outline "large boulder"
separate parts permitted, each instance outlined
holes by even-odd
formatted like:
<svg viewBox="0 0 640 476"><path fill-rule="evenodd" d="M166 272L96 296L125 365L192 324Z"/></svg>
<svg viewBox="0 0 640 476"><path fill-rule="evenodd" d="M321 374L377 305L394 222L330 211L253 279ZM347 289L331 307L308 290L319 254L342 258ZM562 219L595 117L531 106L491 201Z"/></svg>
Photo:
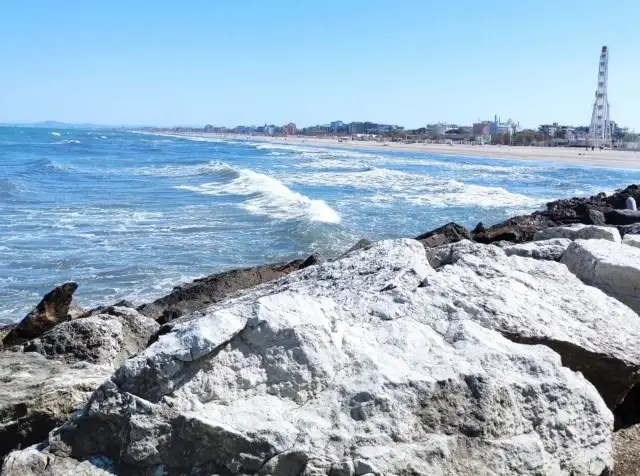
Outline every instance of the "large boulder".
<svg viewBox="0 0 640 476"><path fill-rule="evenodd" d="M168 322L184 314L200 310L227 297L235 292L255 286L281 277L315 263L320 260L303 260L299 259L288 263L279 263L249 268L236 269L208 276L176 288L168 295L158 299L151 303L138 307L138 311L147 316L157 320L162 323Z"/></svg>
<svg viewBox="0 0 640 476"><path fill-rule="evenodd" d="M3 345L6 347L16 345L37 337L58 324L68 319L69 308L71 304L73 294L78 286L75 282L70 282L57 287L44 296L36 308L27 315L23 319L19 324L10 330L3 338Z"/></svg>
<svg viewBox="0 0 640 476"><path fill-rule="evenodd" d="M534 240L538 241L559 238L565 238L573 241L579 239L603 239L618 243L622 242L619 231L615 227L599 226L579 224L574 224L569 226L552 227L539 231L534 234Z"/></svg>
<svg viewBox="0 0 640 476"><path fill-rule="evenodd" d="M93 391L113 373L113 367L81 363L69 365L53 360L49 360L37 353L0 352L0 461L10 451L32 445L45 440L49 432L69 419L74 412L85 405Z"/></svg>
<svg viewBox="0 0 640 476"><path fill-rule="evenodd" d="M51 476L65 474L55 463L69 471L93 457L120 474L331 475L397 474L520 475L602 475L611 472L613 411L637 382L640 359L640 318L623 304L582 283L561 264L508 256L498 248L464 241L447 246L450 264L431 269L423 246L414 240L381 241L337 261L311 267L257 287L166 325L155 343L125 363L72 420L51 433L46 443L8 456L4 476L42 474L32 469L51 459Z"/></svg>
<svg viewBox="0 0 640 476"><path fill-rule="evenodd" d="M625 235L622 241L623 243L624 244L638 248L640 248L640 235L636 235L628 234L626 235Z"/></svg>
<svg viewBox="0 0 640 476"><path fill-rule="evenodd" d="M623 237L627 235L640 235L640 223L634 223L636 224L620 226L617 227Z"/></svg>
<svg viewBox="0 0 640 476"><path fill-rule="evenodd" d="M554 238L546 240L530 242L508 246L502 248L508 257L514 255L537 259L559 261L566 248L570 245L571 240L564 238Z"/></svg>
<svg viewBox="0 0 640 476"><path fill-rule="evenodd" d="M89 395L125 360L146 348L151 336L159 330L159 323L138 313L132 309L116 307L107 310L108 312L61 323L49 331L19 347L14 347L12 352L0 353L0 459L10 451L42 441L53 428L60 425L87 402Z"/></svg>
<svg viewBox="0 0 640 476"><path fill-rule="evenodd" d="M535 232L555 225L555 223L543 215L535 214L530 215L514 217L485 229L482 231L473 235L473 239L480 243L491 243L499 241L507 241L515 243L532 242Z"/></svg>
<svg viewBox="0 0 640 476"><path fill-rule="evenodd" d="M105 313L97 314L62 323L40 337L30 341L23 346L24 352L37 352L50 359L59 360L69 363L86 362L108 366L117 367L125 360L146 347L149 340L159 329L160 325L156 321L141 314L133 309L121 307L108 308Z"/></svg>
<svg viewBox="0 0 640 476"><path fill-rule="evenodd" d="M640 249L604 240L578 240L571 244L564 253L561 261L579 278L586 284L597 287L606 293L624 303L637 312L640 312L640 295L637 291L640 287Z"/></svg>
<svg viewBox="0 0 640 476"><path fill-rule="evenodd" d="M606 223L612 225L631 225L640 222L640 211L636 210L631 210L622 209L618 210L613 210L605 214Z"/></svg>
<svg viewBox="0 0 640 476"><path fill-rule="evenodd" d="M471 233L465 227L452 222L431 231L420 235L415 238L418 241L422 243L425 248L432 248L457 242L465 239L468 240L472 239Z"/></svg>

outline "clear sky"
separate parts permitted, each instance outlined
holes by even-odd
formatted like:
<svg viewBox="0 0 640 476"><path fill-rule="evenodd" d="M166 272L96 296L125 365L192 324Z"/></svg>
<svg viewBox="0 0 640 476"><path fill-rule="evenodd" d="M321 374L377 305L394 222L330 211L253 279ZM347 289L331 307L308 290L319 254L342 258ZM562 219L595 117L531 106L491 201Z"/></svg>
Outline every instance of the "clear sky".
<svg viewBox="0 0 640 476"><path fill-rule="evenodd" d="M18 1L0 0L0 123L49 120L110 124L187 125L205 124L228 125L296 122L299 126L334 121L368 120L417 127L436 121L468 123L498 114L504 120L512 118L525 127L555 121L577 125L589 123L597 78L597 63L602 44L610 46L609 93L613 120L640 130L640 0L495 0L487 2L475 0L338 0L311 1L205 0Z"/></svg>

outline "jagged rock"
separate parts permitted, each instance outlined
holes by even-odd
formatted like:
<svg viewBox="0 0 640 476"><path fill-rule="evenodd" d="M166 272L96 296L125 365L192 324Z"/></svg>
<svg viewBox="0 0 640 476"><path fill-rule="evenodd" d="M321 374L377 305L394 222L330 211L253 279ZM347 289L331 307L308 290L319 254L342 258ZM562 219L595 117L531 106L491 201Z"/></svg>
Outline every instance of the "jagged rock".
<svg viewBox="0 0 640 476"><path fill-rule="evenodd" d="M605 214L605 217L607 224L614 225L629 225L640 222L640 211L636 210L629 210L623 209L621 210L613 210Z"/></svg>
<svg viewBox="0 0 640 476"><path fill-rule="evenodd" d="M541 215L532 214L530 215L514 217L488 228L484 231L473 235L473 239L480 243L492 243L498 241L509 241L515 243L520 243L532 241L535 232L556 224L546 217Z"/></svg>
<svg viewBox="0 0 640 476"><path fill-rule="evenodd" d="M15 327L3 338L3 345L6 347L16 345L39 336L56 325L68 319L69 308L72 300L72 296L78 286L75 282L70 282L57 287L44 296L40 303Z"/></svg>
<svg viewBox="0 0 640 476"><path fill-rule="evenodd" d="M249 290L168 325L155 343L125 363L70 422L51 433L45 445L10 455L12 474L35 474L28 465L52 456L78 459L100 456L114 464L120 474L214 474L313 475L326 474L586 475L601 476L612 471L612 415L605 403L615 410L638 380L640 357L640 317L618 301L582 283L560 263L508 256L498 248L463 241L446 247L452 264L432 270L422 245L414 240L380 241L343 259L308 268Z"/></svg>
<svg viewBox="0 0 640 476"><path fill-rule="evenodd" d="M640 425L635 425L628 428L617 431L614 435L614 452L615 474L621 476L640 476Z"/></svg>
<svg viewBox="0 0 640 476"><path fill-rule="evenodd" d="M544 260L550 260L559 261L566 248L570 245L571 240L564 238L555 238L546 240L519 244L511 246L505 247L503 249L507 256L515 255L525 257Z"/></svg>
<svg viewBox="0 0 640 476"><path fill-rule="evenodd" d="M573 241L579 239L603 239L618 243L622 242L619 231L614 227L608 227L578 224L568 226L554 227L539 231L534 234L534 240L539 241L557 238L564 238Z"/></svg>
<svg viewBox="0 0 640 476"><path fill-rule="evenodd" d="M622 241L623 243L624 244L638 248L640 248L640 235L625 235Z"/></svg>
<svg viewBox="0 0 640 476"><path fill-rule="evenodd" d="M359 240L359 241L346 251L337 258L335 259L339 260L343 258L353 252L356 251L363 249L374 243L370 240L365 238L363 238Z"/></svg>
<svg viewBox="0 0 640 476"><path fill-rule="evenodd" d="M113 368L106 366L99 366L83 363L70 366L59 361L49 360L37 353L0 352L0 460L10 451L32 445L45 440L50 431L70 418L72 413L82 407L87 401L92 392L112 374Z"/></svg>
<svg viewBox="0 0 640 476"><path fill-rule="evenodd" d="M561 261L579 278L585 283L598 288L622 302L637 312L640 312L640 295L637 291L640 287L640 249L604 240L578 240L571 244L564 253Z"/></svg>
<svg viewBox="0 0 640 476"><path fill-rule="evenodd" d="M486 228L483 223L484 222L479 222L476 226L472 231L471 233L474 234L480 233L485 231L486 229Z"/></svg>
<svg viewBox="0 0 640 476"><path fill-rule="evenodd" d="M22 476L26 475L51 476L114 476L116 470L115 466L109 459L100 457L91 457L85 461L79 462L70 458L41 453L36 447L30 447L22 451L12 453L5 461L2 471L2 476Z"/></svg>
<svg viewBox="0 0 640 476"><path fill-rule="evenodd" d="M418 236L415 239L423 244L424 248L433 248L444 245L457 242L463 240L472 240L471 234L465 227L452 222L445 225L431 231Z"/></svg>
<svg viewBox="0 0 640 476"><path fill-rule="evenodd" d="M168 295L158 299L151 303L140 306L137 310L147 316L157 320L161 323L166 323L186 313L200 310L223 299L236 291L246 289L273 280L310 265L308 260L297 260L287 263L282 263L232 270L197 279L192 282L176 288Z"/></svg>
<svg viewBox="0 0 640 476"><path fill-rule="evenodd" d="M150 338L160 327L156 321L143 315L132 309L124 307L113 307L108 309L109 313L98 314L62 323L40 337L32 340L25 344L23 348L24 352L37 352L49 359L60 360L68 363L85 362L107 366L117 367L125 360L146 347Z"/></svg>
<svg viewBox="0 0 640 476"><path fill-rule="evenodd" d="M640 223L635 224L623 226L619 226L617 227L623 237L627 235L627 234L632 235L636 235L640 234Z"/></svg>
<svg viewBox="0 0 640 476"><path fill-rule="evenodd" d="M583 223L596 225L598 226L602 226L606 225L605 217L603 212L594 208L588 207L583 215L584 217L582 221Z"/></svg>

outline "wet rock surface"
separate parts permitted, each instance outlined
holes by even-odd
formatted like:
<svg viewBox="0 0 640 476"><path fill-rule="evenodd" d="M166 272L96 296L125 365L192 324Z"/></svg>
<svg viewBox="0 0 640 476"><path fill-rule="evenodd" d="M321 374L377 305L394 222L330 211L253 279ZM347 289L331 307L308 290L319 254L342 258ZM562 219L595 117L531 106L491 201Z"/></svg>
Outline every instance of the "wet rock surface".
<svg viewBox="0 0 640 476"><path fill-rule="evenodd" d="M73 294L76 290L78 286L75 282L70 282L57 287L43 297L39 304L17 325L6 334L3 339L3 345L7 347L19 344L25 342L38 336L69 318L68 314L72 299Z"/></svg>
<svg viewBox="0 0 640 476"><path fill-rule="evenodd" d="M314 264L319 261L319 257L311 258L304 260L297 260L287 263L280 263L248 268L236 269L212 275L175 288L173 292L151 303L142 305L137 309L140 313L157 320L161 323L169 322L187 313L203 309L211 304L221 300L235 292L255 286L281 277L292 272Z"/></svg>
<svg viewBox="0 0 640 476"><path fill-rule="evenodd" d="M457 242L466 239L472 239L471 233L465 227L452 222L429 232L420 235L415 238L418 241L422 243L425 248L432 248Z"/></svg>

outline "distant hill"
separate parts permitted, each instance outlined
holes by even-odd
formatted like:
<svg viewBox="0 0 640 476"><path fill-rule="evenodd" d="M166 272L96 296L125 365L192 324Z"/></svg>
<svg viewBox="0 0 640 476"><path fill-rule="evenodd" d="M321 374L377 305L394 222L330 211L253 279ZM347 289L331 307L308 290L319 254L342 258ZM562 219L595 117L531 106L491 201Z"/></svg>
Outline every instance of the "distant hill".
<svg viewBox="0 0 640 476"><path fill-rule="evenodd" d="M0 123L0 125L5 126L25 127L32 128L64 129L120 129L125 128L127 129L148 127L146 126L116 125L102 125L87 123L78 124L74 123L69 123L54 121L43 121L45 122L29 123Z"/></svg>

